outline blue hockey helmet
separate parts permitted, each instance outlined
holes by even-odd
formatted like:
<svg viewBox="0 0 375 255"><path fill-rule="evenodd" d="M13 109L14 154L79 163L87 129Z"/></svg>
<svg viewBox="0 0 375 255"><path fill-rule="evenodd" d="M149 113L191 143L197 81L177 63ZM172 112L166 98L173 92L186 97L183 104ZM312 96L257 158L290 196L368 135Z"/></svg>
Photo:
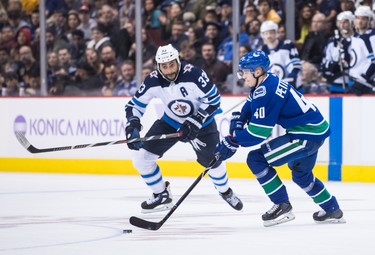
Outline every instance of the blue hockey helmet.
<svg viewBox="0 0 375 255"><path fill-rule="evenodd" d="M253 50L242 57L239 62L239 69L242 70L248 69L252 73L254 72L257 67L261 67L265 73L266 72L268 71L270 67L270 60L268 56L264 51L260 50Z"/></svg>

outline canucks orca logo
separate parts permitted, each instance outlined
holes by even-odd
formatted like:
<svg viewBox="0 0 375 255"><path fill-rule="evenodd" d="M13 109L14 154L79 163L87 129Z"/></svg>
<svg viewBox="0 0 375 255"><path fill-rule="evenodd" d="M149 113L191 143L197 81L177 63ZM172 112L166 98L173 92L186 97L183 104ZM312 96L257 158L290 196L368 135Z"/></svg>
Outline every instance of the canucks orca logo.
<svg viewBox="0 0 375 255"><path fill-rule="evenodd" d="M168 105L168 107L176 116L181 117L186 117L192 114L194 110L194 106L193 106L192 102L186 100L180 99L182 100L177 100L171 101Z"/></svg>

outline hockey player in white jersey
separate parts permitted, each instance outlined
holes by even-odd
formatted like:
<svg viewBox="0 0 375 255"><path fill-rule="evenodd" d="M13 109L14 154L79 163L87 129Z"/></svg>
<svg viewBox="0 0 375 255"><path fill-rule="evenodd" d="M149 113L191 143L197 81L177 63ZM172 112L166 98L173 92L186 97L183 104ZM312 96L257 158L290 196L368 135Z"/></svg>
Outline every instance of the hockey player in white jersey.
<svg viewBox="0 0 375 255"><path fill-rule="evenodd" d="M363 75L365 75L371 66L371 59L368 58L370 55L365 43L362 39L354 36L354 15L349 11L343 11L337 17L337 23L338 31L335 32L335 36L329 39L325 48L323 60L321 66L321 71L329 84L330 93L343 93L352 92L356 93L357 86L362 82L364 86L368 85L364 81Z"/></svg>
<svg viewBox="0 0 375 255"><path fill-rule="evenodd" d="M170 44L158 48L155 58L158 67L146 77L133 98L129 101L125 107L127 121L126 128L126 139L139 138L142 127L140 120L151 100L156 97L161 99L165 106L164 116L156 120L145 136L182 132L182 137L176 138L132 143L128 144L129 149L137 150L132 163L153 193L152 197L141 204L142 212L146 213L170 209L173 205L169 184L163 180L162 172L156 161L167 151L179 141L190 143L195 151L198 163L207 168L213 159L215 147L219 140L219 134L214 116L221 112L220 105L221 98L218 90L203 70L190 64L180 62L178 51ZM237 210L241 210L243 206L241 200L237 197L229 186L225 164L218 162L209 172L209 176L220 195L230 206Z"/></svg>
<svg viewBox="0 0 375 255"><path fill-rule="evenodd" d="M262 38L265 44L262 46L262 50L269 56L271 63L270 71L275 74L282 79L287 81L296 88L299 92L304 93L304 91L300 75L302 67L298 51L294 43L290 40L285 40L283 41L278 39L278 26L275 22L271 21L264 21L262 24L260 29Z"/></svg>
<svg viewBox="0 0 375 255"><path fill-rule="evenodd" d="M363 81L375 86L375 57L374 53L375 47L375 29L371 25L375 15L372 11L369 6L360 6L356 9L355 13L355 19L354 23L356 32L354 34L355 37L359 37L364 41L369 53L370 54L366 57L371 60L371 64L367 71L361 75L365 81ZM363 86L362 89L365 90L365 86ZM373 92L368 89L367 90L369 92Z"/></svg>

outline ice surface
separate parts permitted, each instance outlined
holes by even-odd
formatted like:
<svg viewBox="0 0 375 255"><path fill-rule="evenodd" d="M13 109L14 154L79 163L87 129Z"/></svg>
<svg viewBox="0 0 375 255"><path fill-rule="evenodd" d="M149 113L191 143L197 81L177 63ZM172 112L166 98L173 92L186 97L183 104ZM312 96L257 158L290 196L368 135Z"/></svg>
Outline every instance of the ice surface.
<svg viewBox="0 0 375 255"><path fill-rule="evenodd" d="M261 214L270 209L272 205L257 182L249 179L230 179L230 185L244 203L243 212L237 212L227 205L217 193L209 179L204 178L162 227L157 231L139 229L129 224L128 219L133 216L159 222L167 212L145 215L140 213L140 203L152 194L139 176L91 175L27 174L23 173L0 173L0 254L13 255L125 255L129 254L140 255L172 254L176 255L207 254L223 255L248 254L362 254L374 254L375 246L375 184L330 182L326 183L329 191L338 198L348 224L328 225L317 225L312 219L312 214L319 209L305 193L290 181L283 181L288 190L296 219L288 223L268 228L263 227ZM170 181L175 201L185 192L196 178L164 177ZM123 233L123 229L132 229L133 233Z"/></svg>

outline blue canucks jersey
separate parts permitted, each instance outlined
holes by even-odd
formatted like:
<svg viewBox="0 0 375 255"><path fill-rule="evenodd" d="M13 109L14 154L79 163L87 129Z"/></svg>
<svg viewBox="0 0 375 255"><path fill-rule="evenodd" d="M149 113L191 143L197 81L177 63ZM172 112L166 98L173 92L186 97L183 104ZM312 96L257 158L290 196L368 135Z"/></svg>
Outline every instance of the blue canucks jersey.
<svg viewBox="0 0 375 255"><path fill-rule="evenodd" d="M248 126L242 130L235 132L233 140L244 147L257 145L266 139L272 132L273 127L277 124L281 126L295 139L316 140L324 139L329 136L330 132L329 124L324 118L316 106L288 83L272 73L268 73L266 78L257 87L252 89L249 94L246 102L241 111L241 116L249 122Z"/></svg>
<svg viewBox="0 0 375 255"><path fill-rule="evenodd" d="M150 101L154 98L160 98L165 106L164 114L162 118L171 126L178 129L186 118L197 113L199 109L207 113L208 116L202 126L205 126L212 122L214 115L221 112L220 105L221 98L219 92L214 84L210 80L205 72L201 69L186 63L181 63L181 67L177 79L172 82L163 78L158 71L155 70L148 75L140 86L133 98L129 101L125 107L126 115L127 119L133 116L142 117Z"/></svg>

